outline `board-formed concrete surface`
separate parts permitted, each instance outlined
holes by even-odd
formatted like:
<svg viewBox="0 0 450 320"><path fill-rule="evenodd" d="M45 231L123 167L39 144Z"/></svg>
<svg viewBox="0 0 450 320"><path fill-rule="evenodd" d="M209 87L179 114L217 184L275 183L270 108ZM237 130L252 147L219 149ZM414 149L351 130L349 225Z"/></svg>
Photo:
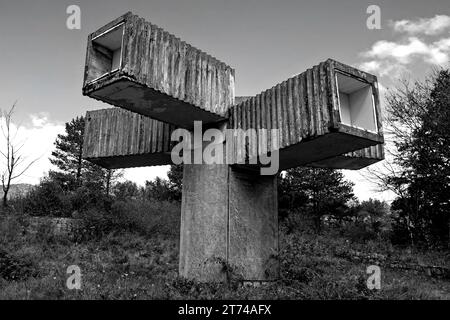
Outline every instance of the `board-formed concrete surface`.
<svg viewBox="0 0 450 320"><path fill-rule="evenodd" d="M279 277L278 246L278 219L277 176L261 176L258 172L238 169L230 167L229 171L229 242L228 246L229 262L237 274L247 281L275 280Z"/></svg>
<svg viewBox="0 0 450 320"><path fill-rule="evenodd" d="M267 151L280 150L280 169L282 170L298 166L303 166L377 145L384 142L378 93L378 86L376 77L336 61L329 59L255 96L236 99L238 103L229 110L229 127L233 129L256 130L256 134L248 137L248 142L245 147L239 141L234 143L229 156L233 163L241 163L246 159L254 159ZM383 159L383 153L378 153L374 158L373 153L360 151L358 155L348 155L343 159L338 159L334 167L342 169L356 169ZM278 130L277 139L273 138L270 133L273 129ZM353 161L342 161L350 157ZM370 157L370 162L366 157Z"/></svg>
<svg viewBox="0 0 450 320"><path fill-rule="evenodd" d="M110 108L87 112L85 119L85 130L83 148L83 157L92 162L108 169L137 167L142 166L167 165L172 164L170 153L175 142L171 141L170 137L175 127L172 125L120 108Z"/></svg>
<svg viewBox="0 0 450 320"><path fill-rule="evenodd" d="M262 281L275 280L278 276L278 219L275 176L260 176L258 172L237 170L227 165L185 165L183 179L183 195L180 246L180 275L185 277L202 281L225 281L230 274L235 277L250 281Z"/></svg>
<svg viewBox="0 0 450 320"><path fill-rule="evenodd" d="M179 271L181 276L202 281L226 281L225 264L227 260L228 198L228 165L184 165L183 176L182 206L181 215L180 248L180 260Z"/></svg>
<svg viewBox="0 0 450 320"><path fill-rule="evenodd" d="M225 120L227 111L234 103L234 69L208 54L190 45L155 25L129 12L111 22L89 35L87 49L83 90L83 94L110 104L117 106L182 127L191 128L194 120L212 123Z"/></svg>

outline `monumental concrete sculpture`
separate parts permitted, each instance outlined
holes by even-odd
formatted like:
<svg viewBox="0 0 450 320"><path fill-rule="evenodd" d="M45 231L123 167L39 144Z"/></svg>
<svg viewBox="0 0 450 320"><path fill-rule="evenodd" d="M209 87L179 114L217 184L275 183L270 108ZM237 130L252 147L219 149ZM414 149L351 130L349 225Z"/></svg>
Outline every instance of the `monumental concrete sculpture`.
<svg viewBox="0 0 450 320"><path fill-rule="evenodd" d="M83 154L85 158L106 168L126 168L140 166L166 165L172 163L174 143L173 134L181 127L196 133L196 124L201 123L203 130L210 128L236 133L219 142L224 151L222 163L184 163L180 242L179 275L202 281L226 281L229 269L244 281L268 281L278 279L278 248L277 172L298 166L324 167L342 169L359 169L383 159L383 136L377 79L372 75L330 59L255 96L234 98L234 72L232 68L161 29L132 14L128 13L91 34L88 39L83 94L119 107L87 112ZM261 162L262 156L278 155L277 170L268 176L260 174L267 164ZM187 153L205 149L204 143L190 148Z"/></svg>

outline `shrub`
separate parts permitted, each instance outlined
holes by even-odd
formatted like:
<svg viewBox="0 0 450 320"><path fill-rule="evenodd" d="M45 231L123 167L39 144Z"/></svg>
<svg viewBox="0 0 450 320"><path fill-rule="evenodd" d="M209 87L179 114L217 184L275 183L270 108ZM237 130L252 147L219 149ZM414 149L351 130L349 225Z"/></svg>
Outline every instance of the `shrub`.
<svg viewBox="0 0 450 320"><path fill-rule="evenodd" d="M109 211L112 201L110 197L109 197L100 190L94 188L94 189L84 185L78 188L74 191L65 196L70 207L71 212L77 211L82 212L89 210Z"/></svg>
<svg viewBox="0 0 450 320"><path fill-rule="evenodd" d="M10 214L0 218L0 243L6 244L9 242L14 242L17 238L22 236L24 232L26 226L21 216Z"/></svg>
<svg viewBox="0 0 450 320"><path fill-rule="evenodd" d="M109 210L111 205L111 199L105 194L103 190L96 187L96 184L87 183L73 190L69 190L58 180L49 177L42 179L39 185L35 186L23 199L23 209L25 213L34 216L70 217L74 211L82 212L90 209Z"/></svg>
<svg viewBox="0 0 450 320"><path fill-rule="evenodd" d="M79 217L83 219L84 223L84 237L88 239L93 237L97 238L111 232L135 232L147 237L160 237L172 239L178 238L179 234L180 214L180 206L177 202L157 201L151 202L147 200L134 200L120 201L111 202L111 209L99 208L90 208L79 213Z"/></svg>
<svg viewBox="0 0 450 320"><path fill-rule="evenodd" d="M371 228L367 225L363 223L355 223L346 227L343 233L343 234L354 242L365 242L371 240L377 239L378 236L376 232Z"/></svg>
<svg viewBox="0 0 450 320"><path fill-rule="evenodd" d="M33 216L45 216L47 215L60 217L70 215L70 206L67 205L67 200L63 196L63 190L59 184L49 179L43 179L40 184L31 190L24 199L24 212Z"/></svg>
<svg viewBox="0 0 450 320"><path fill-rule="evenodd" d="M301 232L312 233L314 230L314 220L312 215L305 209L301 210L291 210L287 213L286 213L284 217L280 217L280 226L282 231L288 234L295 232Z"/></svg>
<svg viewBox="0 0 450 320"><path fill-rule="evenodd" d="M141 234L147 236L159 235L170 238L178 237L179 233L180 213L180 207L178 203L163 201L142 201L137 200L133 201L118 201L113 204L111 212L111 218L122 227L139 232Z"/></svg>
<svg viewBox="0 0 450 320"><path fill-rule="evenodd" d="M38 273L35 267L32 262L26 259L20 259L12 255L5 251L0 249L0 277L6 280L20 280L25 279L31 276L36 276Z"/></svg>

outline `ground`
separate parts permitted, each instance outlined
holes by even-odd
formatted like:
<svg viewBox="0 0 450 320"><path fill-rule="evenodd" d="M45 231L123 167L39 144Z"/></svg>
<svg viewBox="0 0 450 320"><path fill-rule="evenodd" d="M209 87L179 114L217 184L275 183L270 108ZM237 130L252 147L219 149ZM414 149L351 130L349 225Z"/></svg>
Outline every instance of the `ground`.
<svg viewBox="0 0 450 320"><path fill-rule="evenodd" d="M450 299L450 281L442 278L434 278L417 271L400 270L381 266L381 290L369 290L365 282L369 276L366 272L367 266L376 262L357 261L348 258L357 252L370 254L379 253L391 260L409 263L424 263L436 265L450 265L450 252L417 252L406 249L395 248L379 240L362 243L353 242L333 231L324 231L319 235L301 230L288 234L282 231L280 242L281 279L276 282L257 285L244 285L230 274L230 284L198 283L177 277L178 265L178 238L172 235L153 233L149 235L127 231L113 231L101 237L75 243L67 239L54 237L47 234L28 234L20 230L20 219L0 217L0 299ZM69 276L66 272L69 265L79 265L82 275L81 290L69 290L65 284Z"/></svg>

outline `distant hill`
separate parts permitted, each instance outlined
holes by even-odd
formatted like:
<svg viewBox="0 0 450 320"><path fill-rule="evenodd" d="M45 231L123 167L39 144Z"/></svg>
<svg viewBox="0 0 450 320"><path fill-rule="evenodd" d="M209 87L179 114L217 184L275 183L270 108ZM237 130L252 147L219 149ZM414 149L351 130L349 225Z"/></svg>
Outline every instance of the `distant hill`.
<svg viewBox="0 0 450 320"><path fill-rule="evenodd" d="M34 186L35 185L29 184L12 184L9 191L8 195L8 199L12 199L24 196L29 193ZM4 193L0 185L0 199L2 198Z"/></svg>

